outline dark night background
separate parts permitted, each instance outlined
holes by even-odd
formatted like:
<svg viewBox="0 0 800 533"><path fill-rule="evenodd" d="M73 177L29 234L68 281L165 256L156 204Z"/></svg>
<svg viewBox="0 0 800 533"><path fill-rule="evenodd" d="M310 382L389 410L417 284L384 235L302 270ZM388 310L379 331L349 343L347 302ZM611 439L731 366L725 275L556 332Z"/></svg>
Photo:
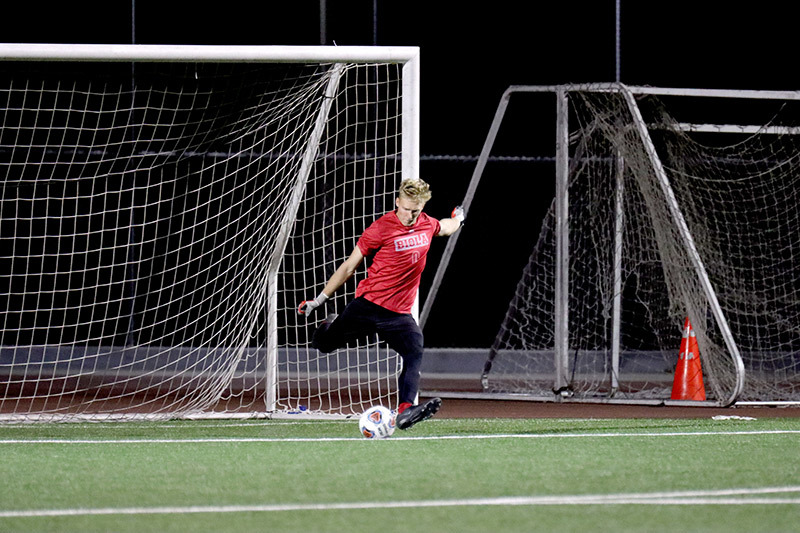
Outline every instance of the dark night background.
<svg viewBox="0 0 800 533"><path fill-rule="evenodd" d="M508 86L614 81L619 67L620 81L628 84L671 87L798 90L796 18L790 2L767 1L738 3L716 0L620 1L619 65L617 61L616 0L575 1L489 2L354 0L329 0L190 2L182 0L139 0L52 2L30 0L5 2L0 24L2 42L269 45L341 45L419 46L421 50L421 176L431 183L434 195L426 210L433 216L444 217L463 197L501 95ZM538 232L542 215L553 194L546 164L497 164L484 176L425 331L427 346L484 347L491 345ZM443 239L432 253L422 288L424 297L444 245ZM551 147L531 144L525 153L506 153L494 155L547 155Z"/></svg>

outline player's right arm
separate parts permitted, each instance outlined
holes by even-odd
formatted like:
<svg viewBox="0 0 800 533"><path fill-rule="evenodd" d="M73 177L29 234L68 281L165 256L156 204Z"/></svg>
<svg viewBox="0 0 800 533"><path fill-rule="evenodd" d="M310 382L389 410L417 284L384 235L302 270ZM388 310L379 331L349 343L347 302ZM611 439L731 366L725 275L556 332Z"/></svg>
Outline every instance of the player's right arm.
<svg viewBox="0 0 800 533"><path fill-rule="evenodd" d="M439 220L440 226L440 230L436 236L448 236L454 234L461 226L465 218L465 212L463 206L458 206L453 210L450 218Z"/></svg>
<svg viewBox="0 0 800 533"><path fill-rule="evenodd" d="M298 314L307 315L326 301L348 280L352 277L364 258L360 249L357 245L350 255L337 269L329 279L322 291L315 299L301 302L298 308Z"/></svg>

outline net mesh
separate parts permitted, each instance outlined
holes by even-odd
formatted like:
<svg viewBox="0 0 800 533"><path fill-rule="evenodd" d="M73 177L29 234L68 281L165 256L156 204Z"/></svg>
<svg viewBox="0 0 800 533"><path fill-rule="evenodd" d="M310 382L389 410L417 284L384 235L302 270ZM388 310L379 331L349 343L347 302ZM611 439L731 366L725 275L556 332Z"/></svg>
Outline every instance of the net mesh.
<svg viewBox="0 0 800 533"><path fill-rule="evenodd" d="M569 239L569 323L568 386L571 393L583 398L669 399L685 317L689 317L696 332L708 399L725 402L735 393L741 373L724 338L689 248L694 245L745 365L745 385L739 400L772 401L800 399L799 353L800 343L800 258L798 169L800 154L797 132L798 108L796 102L754 101L688 103L687 99L638 95L636 102L693 243L684 237L630 108L620 91L586 92L570 92ZM487 390L553 396L555 365L555 207L546 215L539 238L521 278L491 352L483 382ZM721 116L762 120L756 128L692 127L681 119L700 114L702 118ZM620 298L619 365L613 363L615 297ZM615 262L620 261L620 285L615 284ZM614 255L617 242L622 254Z"/></svg>

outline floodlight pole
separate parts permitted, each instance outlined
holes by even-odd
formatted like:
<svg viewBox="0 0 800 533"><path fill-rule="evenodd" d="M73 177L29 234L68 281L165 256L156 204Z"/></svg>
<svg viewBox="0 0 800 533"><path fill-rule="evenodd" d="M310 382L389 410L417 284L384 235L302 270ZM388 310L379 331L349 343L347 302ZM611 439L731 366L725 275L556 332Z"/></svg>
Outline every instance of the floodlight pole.
<svg viewBox="0 0 800 533"><path fill-rule="evenodd" d="M621 0L616 0L615 13L615 81L619 83L621 80Z"/></svg>

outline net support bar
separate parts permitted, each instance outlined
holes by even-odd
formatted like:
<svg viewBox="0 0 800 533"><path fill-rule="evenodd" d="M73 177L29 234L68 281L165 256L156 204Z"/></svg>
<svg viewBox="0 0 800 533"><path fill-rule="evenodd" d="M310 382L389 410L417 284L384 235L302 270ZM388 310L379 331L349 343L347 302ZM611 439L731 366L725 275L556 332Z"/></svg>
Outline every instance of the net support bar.
<svg viewBox="0 0 800 533"><path fill-rule="evenodd" d="M568 187L569 165L569 155L568 94L562 87L556 91L557 107L556 155L555 218L556 257L554 317L555 325L555 378L554 391L562 391L568 384L569 314L569 233L568 225L569 209Z"/></svg>
<svg viewBox="0 0 800 533"><path fill-rule="evenodd" d="M743 362L729 325L720 305L702 260L696 248L693 238L681 211L660 159L656 151L632 92L625 87L621 86L622 93L633 117L638 134L643 143L665 197L669 210L678 228L707 299L712 312L717 322L726 345L736 368L736 384L729 398L721 402L725 406L732 405L743 391L745 370Z"/></svg>
<svg viewBox="0 0 800 533"><path fill-rule="evenodd" d="M612 336L611 355L612 359L611 378L611 389L608 396L614 396L619 387L619 371L620 363L622 292L623 235L624 219L624 160L618 150L616 155L615 168L616 179L615 190L615 202L614 257L613 261L614 275L613 281L614 285L612 313Z"/></svg>
<svg viewBox="0 0 800 533"><path fill-rule="evenodd" d="M305 187L315 159L319 150L319 142L324 132L327 119L336 93L343 68L343 64L335 64L331 69L323 100L308 143L302 157L301 164L294 185L288 208L285 210L273 256L269 259L267 289L270 314L267 320L268 335L267 339L266 392L265 401L267 411L275 411L277 398L278 332L278 274L297 212L305 191Z"/></svg>

